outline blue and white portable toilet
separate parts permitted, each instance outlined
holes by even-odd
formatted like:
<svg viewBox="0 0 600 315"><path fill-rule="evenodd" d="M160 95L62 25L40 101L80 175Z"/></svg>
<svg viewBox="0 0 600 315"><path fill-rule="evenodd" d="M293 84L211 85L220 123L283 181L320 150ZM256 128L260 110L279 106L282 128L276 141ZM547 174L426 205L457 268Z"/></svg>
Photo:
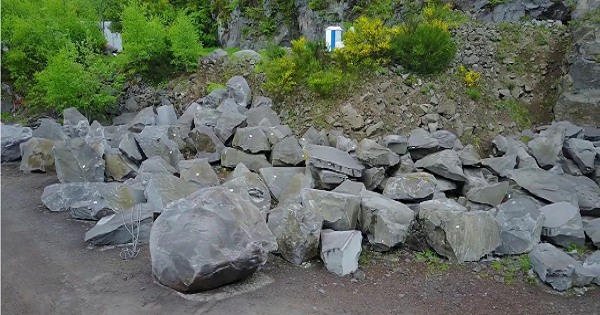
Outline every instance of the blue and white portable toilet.
<svg viewBox="0 0 600 315"><path fill-rule="evenodd" d="M328 51L332 51L336 48L342 48L344 47L342 39L342 35L343 31L341 27L337 26L331 26L326 28L325 33L325 38L326 44Z"/></svg>

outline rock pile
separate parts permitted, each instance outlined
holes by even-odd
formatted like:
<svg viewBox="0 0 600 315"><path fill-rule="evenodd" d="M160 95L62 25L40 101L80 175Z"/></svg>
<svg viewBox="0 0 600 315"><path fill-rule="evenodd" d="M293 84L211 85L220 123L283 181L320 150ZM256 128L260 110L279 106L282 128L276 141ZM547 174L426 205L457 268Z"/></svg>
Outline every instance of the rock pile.
<svg viewBox="0 0 600 315"><path fill-rule="evenodd" d="M600 216L600 145L594 137L600 130L593 127L579 127L566 122L557 122L525 137L496 136L492 157L482 158L472 146L464 146L452 132L417 129L406 135L390 135L380 140L366 139L359 142L345 137L338 131L317 131L312 127L299 139L279 119L263 96L252 100L250 88L242 77L233 77L225 90L217 90L191 104L177 120L168 106L156 111L151 107L142 110L126 125L102 126L96 122L91 125L71 109L65 119L68 137L58 137L61 126L50 121L43 125L54 132L37 133L30 139L12 137L3 146L10 148L20 141L22 148L21 170L49 171L55 166L62 183L46 187L42 200L51 211L70 211L75 219L100 220L86 235L85 240L95 244L119 244L149 239L153 273L160 282L182 292L206 290L246 278L266 262L269 253L278 253L289 262L299 264L320 256L329 271L342 275L356 271L362 246L368 246L377 251L388 251L402 246L409 238L424 235L425 240L438 254L456 262L477 261L487 255L530 254L535 273L558 290L598 281L597 259L583 264L557 248L585 244L587 236L596 247L600 241L598 220L589 216ZM225 180L216 175L215 167L236 168ZM136 240L126 231L141 232ZM108 179L124 182L102 182Z"/></svg>

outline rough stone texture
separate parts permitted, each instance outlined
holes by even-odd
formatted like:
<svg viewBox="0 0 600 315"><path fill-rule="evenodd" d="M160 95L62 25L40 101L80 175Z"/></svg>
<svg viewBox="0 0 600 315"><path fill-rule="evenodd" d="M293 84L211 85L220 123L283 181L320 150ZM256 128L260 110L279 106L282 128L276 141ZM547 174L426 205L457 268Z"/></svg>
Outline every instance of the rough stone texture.
<svg viewBox="0 0 600 315"><path fill-rule="evenodd" d="M435 176L436 180L436 192L444 192L454 190L458 188L458 185L454 182L450 180L437 176Z"/></svg>
<svg viewBox="0 0 600 315"><path fill-rule="evenodd" d="M317 256L319 247L321 228L323 220L322 216L311 211L297 202L288 202L272 210L269 215L268 226L275 237L277 241L278 251L285 260L298 265L304 262L308 261Z"/></svg>
<svg viewBox="0 0 600 315"><path fill-rule="evenodd" d="M411 227L415 215L413 211L401 203L382 196L372 196L361 199L361 210L359 220L359 224L362 232L367 235L369 241L377 251L387 251L403 244Z"/></svg>
<svg viewBox="0 0 600 315"><path fill-rule="evenodd" d="M304 161L304 152L297 139L293 136L289 136L278 142L273 146L271 150L270 161L273 166L296 166L302 164Z"/></svg>
<svg viewBox="0 0 600 315"><path fill-rule="evenodd" d="M251 172L244 164L240 162L235 168L228 178L228 180L230 179L239 177L245 175L243 174L251 173Z"/></svg>
<svg viewBox="0 0 600 315"><path fill-rule="evenodd" d="M479 164L481 159L474 146L472 145L466 145L462 150L457 152L463 166L472 166L477 165Z"/></svg>
<svg viewBox="0 0 600 315"><path fill-rule="evenodd" d="M33 138L20 145L21 155L22 155L19 170L26 172L42 171L40 172L55 171L55 159L53 149L56 141L48 139L37 138Z"/></svg>
<svg viewBox="0 0 600 315"><path fill-rule="evenodd" d="M586 272L585 275L590 275L594 277L594 280L593 280L595 284L600 285L600 250L598 250L586 257L586 258L583 264L583 269L588 272Z"/></svg>
<svg viewBox="0 0 600 315"><path fill-rule="evenodd" d="M32 133L33 137L40 138L55 140L66 140L69 138L65 132L62 126L53 119L51 118L42 118L40 124ZM4 129L2 130L3 138L5 133ZM3 123L2 128L5 128Z"/></svg>
<svg viewBox="0 0 600 315"><path fill-rule="evenodd" d="M179 171L162 158L158 156L156 156L148 159L143 162L142 163L138 171L139 175L138 177L143 177L147 181L152 174L157 174L161 173L165 174L178 175Z"/></svg>
<svg viewBox="0 0 600 315"><path fill-rule="evenodd" d="M270 144L273 146L282 140L289 136L292 136L293 134L292 130L286 125L280 125L275 127L265 126L266 127L261 126L261 127L269 140Z"/></svg>
<svg viewBox="0 0 600 315"><path fill-rule="evenodd" d="M585 234L589 237L592 242L596 247L600 248L600 218L595 218L597 219L585 220L583 222L583 226Z"/></svg>
<svg viewBox="0 0 600 315"><path fill-rule="evenodd" d="M130 131L137 133L141 132L146 126L152 126L156 125L157 120L156 115L153 107L146 107L139 112L130 123L128 127Z"/></svg>
<svg viewBox="0 0 600 315"><path fill-rule="evenodd" d="M157 119L156 124L160 126L164 126L175 125L177 122L177 118L173 105L163 105L156 108L157 115Z"/></svg>
<svg viewBox="0 0 600 315"><path fill-rule="evenodd" d="M566 174L561 176L574 184L578 201L579 208L582 215L600 216L600 187L592 180L587 177L583 176L571 176Z"/></svg>
<svg viewBox="0 0 600 315"><path fill-rule="evenodd" d="M90 125L88 119L84 116L75 108L71 107L64 110L63 113L63 123L64 129L67 135L72 138L80 137L84 137L87 135L88 129Z"/></svg>
<svg viewBox="0 0 600 315"><path fill-rule="evenodd" d="M241 76L233 76L226 84L228 97L234 100L239 106L246 107L250 105L252 98L251 91L249 86L246 80Z"/></svg>
<svg viewBox="0 0 600 315"><path fill-rule="evenodd" d="M221 140L219 139L210 127L202 126L195 128L189 132L188 137L186 141L189 145L196 153L196 158L206 158L210 162L215 162L220 161L222 152L225 147Z"/></svg>
<svg viewBox="0 0 600 315"><path fill-rule="evenodd" d="M138 242L144 243L148 243L153 222L153 209L147 204L138 204L126 211L106 216L99 220L97 224L91 229L85 233L84 240L95 245L118 245L131 243L133 240L132 234L136 236Z"/></svg>
<svg viewBox="0 0 600 315"><path fill-rule="evenodd" d="M486 158L481 160L481 164L486 167L490 170L496 175L500 176L505 177L507 176L507 172L515 168L517 164L517 155L506 155L502 157Z"/></svg>
<svg viewBox="0 0 600 315"><path fill-rule="evenodd" d="M23 127L20 125L9 125L2 123L1 126L1 145L1 160L2 162L18 160L21 156L21 152L20 147L21 143L25 143L32 138L32 132L31 128L27 127Z"/></svg>
<svg viewBox="0 0 600 315"><path fill-rule="evenodd" d="M356 151L356 155L359 160L373 167L378 167L382 166L387 167L394 166L400 162L400 157L395 153L391 150L377 143L376 141L364 138L358 145Z"/></svg>
<svg viewBox="0 0 600 315"><path fill-rule="evenodd" d="M255 96L253 99L251 107L253 108L266 107L270 107L270 109L273 105L273 101L271 98L263 96Z"/></svg>
<svg viewBox="0 0 600 315"><path fill-rule="evenodd" d="M578 199L575 186L572 182L564 180L561 176L536 168L526 168L522 169L519 169L508 172L508 177L515 181L520 186L534 195L547 201L554 202L566 201L574 205L578 205Z"/></svg>
<svg viewBox="0 0 600 315"><path fill-rule="evenodd" d="M360 182L356 182L348 179L343 181L340 185L333 190L333 192L344 193L354 195L359 195L362 191L366 189L365 185Z"/></svg>
<svg viewBox="0 0 600 315"><path fill-rule="evenodd" d="M395 135L389 135L385 137L384 137L382 142L383 146L384 146L391 150L395 153L399 155L405 155L408 151L408 138L403 136Z"/></svg>
<svg viewBox="0 0 600 315"><path fill-rule="evenodd" d="M125 156L134 161L138 163L144 160L144 156L141 151L135 139L135 134L131 133L126 133L122 138L119 144L119 149Z"/></svg>
<svg viewBox="0 0 600 315"><path fill-rule="evenodd" d="M563 148L563 140L565 136L566 130L563 125L556 128L550 128L540 133L540 136L528 142L527 144L538 163L542 168L547 169L559 164L559 154Z"/></svg>
<svg viewBox="0 0 600 315"><path fill-rule="evenodd" d="M327 146L328 142L326 138L321 135L314 127L310 127L304 134L299 141L302 146L305 147L309 144L311 144L319 146Z"/></svg>
<svg viewBox="0 0 600 315"><path fill-rule="evenodd" d="M415 167L420 168L424 168L437 175L456 181L465 181L466 179L462 169L462 164L458 155L455 150L443 150L426 156L415 163Z"/></svg>
<svg viewBox="0 0 600 315"><path fill-rule="evenodd" d="M594 170L594 161L597 154L596 153L595 148L592 142L580 139L573 138L567 139L564 143L563 152L565 156L572 159L578 167L580 171L584 174L591 174Z"/></svg>
<svg viewBox="0 0 600 315"><path fill-rule="evenodd" d="M362 241L362 234L358 231L341 231L323 230L321 233L322 246L321 244L321 258L324 263L327 270L340 276L346 275L358 270L358 260L362 249L361 245Z"/></svg>
<svg viewBox="0 0 600 315"><path fill-rule="evenodd" d="M327 170L319 169L313 167L309 165L308 169L312 175L318 188L326 190L331 190L343 182L348 176L344 174L339 173Z"/></svg>
<svg viewBox="0 0 600 315"><path fill-rule="evenodd" d="M494 220L490 213L482 211L469 212L459 211L448 211L440 209L421 209L418 215L427 243L439 254L453 261L459 262L472 261L477 261L485 255L490 253L501 244L500 229L498 225Z"/></svg>
<svg viewBox="0 0 600 315"><path fill-rule="evenodd" d="M216 126L217 122L220 117L222 113L216 109L204 107L202 106L198 106L194 115L193 123L195 127L209 127L213 128Z"/></svg>
<svg viewBox="0 0 600 315"><path fill-rule="evenodd" d="M326 146L308 144L305 147L305 155L307 158L307 164L310 164L318 168L326 169L344 174L353 177L360 177L364 168L365 167L347 153L338 149Z"/></svg>
<svg viewBox="0 0 600 315"><path fill-rule="evenodd" d="M259 171L262 167L271 167L271 165L263 154L248 154L242 151L231 148L225 148L221 154L221 166L226 167L232 168L236 166L240 163L242 163L251 170L255 172Z"/></svg>
<svg viewBox="0 0 600 315"><path fill-rule="evenodd" d="M391 171L391 176L398 176L407 173L411 173L416 171L415 163L413 161L410 154L406 154L402 156L401 157L400 164L393 168L391 168L392 172Z"/></svg>
<svg viewBox="0 0 600 315"><path fill-rule="evenodd" d="M509 182L501 182L499 183L491 184L487 186L479 187L473 187L467 192L465 196L471 201L475 202L489 205L494 206L499 205L503 201L506 194L509 186Z"/></svg>
<svg viewBox="0 0 600 315"><path fill-rule="evenodd" d="M440 150L440 144L437 139L433 138L431 134L423 129L419 128L411 131L408 142L408 149L410 152L412 158L416 160L420 159L427 155L435 152Z"/></svg>
<svg viewBox="0 0 600 315"><path fill-rule="evenodd" d="M367 190L373 190L379 186L384 179L385 177L385 168L381 167L375 167L364 170L361 179L365 185Z"/></svg>
<svg viewBox="0 0 600 315"><path fill-rule="evenodd" d="M65 141L60 141L56 142L53 148L56 170L59 181L63 183L72 182L100 182L104 181L105 162L99 154L81 138L76 138Z"/></svg>
<svg viewBox="0 0 600 315"><path fill-rule="evenodd" d="M217 186L221 184L215 172L209 163L207 159L192 159L194 160L189 160L179 161L178 168L180 172L180 178L186 181L194 183L202 187L208 187Z"/></svg>
<svg viewBox="0 0 600 315"><path fill-rule="evenodd" d="M306 189L301 192L302 204L309 210L323 216L323 227L338 231L351 230L355 229L360 209L360 198L356 196L345 194L312 189Z"/></svg>
<svg viewBox="0 0 600 315"><path fill-rule="evenodd" d="M288 185L286 189L284 189L277 199L278 199L279 205L289 200L299 200L300 195L302 190L315 188L315 183L313 177L305 172L296 174L291 178Z"/></svg>
<svg viewBox="0 0 600 315"><path fill-rule="evenodd" d="M590 272L583 268L582 264L561 250L548 243L541 243L536 245L528 255L533 269L538 275L542 281L547 283L553 287L556 291L565 291L573 286L584 285L589 284L593 279L593 275L585 276Z"/></svg>
<svg viewBox="0 0 600 315"><path fill-rule="evenodd" d="M111 148L106 139L104 132L104 128L98 121L94 121L89 127L88 132L84 138L87 144L92 147L99 156L103 156L106 152L110 150Z"/></svg>
<svg viewBox="0 0 600 315"><path fill-rule="evenodd" d="M159 156L173 166L176 167L179 161L184 159L183 156L179 150L179 146L168 137L168 126L146 126L140 134L136 134L134 137L145 156L149 158L155 156Z"/></svg>
<svg viewBox="0 0 600 315"><path fill-rule="evenodd" d="M150 237L150 250L153 274L161 283L181 292L190 293L211 289L244 279L253 274L257 268L267 262L268 253L277 249L276 241L259 210L248 201L223 188L215 187L199 191L188 198L175 203L162 213L154 224Z"/></svg>
<svg viewBox="0 0 600 315"><path fill-rule="evenodd" d="M579 246L583 246L585 242L585 237L581 215L578 208L567 202L558 202L540 208L539 210L546 218L543 226L542 237L555 245L567 248L572 244Z"/></svg>
<svg viewBox="0 0 600 315"><path fill-rule="evenodd" d="M427 173L421 172L419 173L411 173L389 178L386 183L383 193L384 196L395 200L406 201L419 201L427 199L430 199L435 191L436 183L435 177Z"/></svg>
<svg viewBox="0 0 600 315"><path fill-rule="evenodd" d="M104 155L105 163L105 173L106 177L111 178L117 181L121 181L129 178L133 178L137 175L138 167L135 163L125 156L117 149L113 149L108 152Z"/></svg>
<svg viewBox="0 0 600 315"><path fill-rule="evenodd" d="M268 139L260 127L254 127L238 128L233 139L232 146L244 151L253 154L270 151L271 149Z"/></svg>
<svg viewBox="0 0 600 315"><path fill-rule="evenodd" d="M531 200L523 198L515 198L507 201L501 204L496 207L497 211L494 218L500 227L502 243L495 251L496 254L505 255L516 255L530 252L535 245L539 243L543 225L545 221L545 217Z"/></svg>
<svg viewBox="0 0 600 315"><path fill-rule="evenodd" d="M84 183L77 183L53 184L45 187L41 199L45 206L51 211L70 211L73 217L78 219L97 220L112 213L126 211L138 203L142 203L146 201L143 193L132 188L127 185L119 183L108 183L86 182Z"/></svg>
<svg viewBox="0 0 600 315"><path fill-rule="evenodd" d="M463 149L463 145L455 134L449 131L445 130L439 130L431 132L431 137L437 141L439 145L440 149L452 149L459 150Z"/></svg>
<svg viewBox="0 0 600 315"><path fill-rule="evenodd" d="M260 106L262 107L253 108L247 111L245 114L247 118L246 122L248 126L252 127L254 126L258 126L263 119L267 119L271 126L278 126L281 122L278 115L274 110L267 106Z"/></svg>
<svg viewBox="0 0 600 315"><path fill-rule="evenodd" d="M199 189L197 185L186 181L170 174L162 173L153 174L149 179L144 192L149 204L158 212L163 212L167 205L172 202L187 197Z"/></svg>
<svg viewBox="0 0 600 315"><path fill-rule="evenodd" d="M436 200L431 200L420 202L415 210L417 215L421 211L426 210L435 211L433 210L448 211L468 211L468 209L454 200L452 199L434 199Z"/></svg>
<svg viewBox="0 0 600 315"><path fill-rule="evenodd" d="M266 219L268 211L271 207L271 195L268 187L256 173L246 173L238 177L233 178L224 183L222 186L245 199L249 200L253 205L257 207Z"/></svg>
<svg viewBox="0 0 600 315"><path fill-rule="evenodd" d="M356 151L358 144L355 140L345 137L341 131L337 130L331 130L328 135L329 145L336 148L348 153Z"/></svg>
<svg viewBox="0 0 600 315"><path fill-rule="evenodd" d="M304 167L266 167L260 169L259 173L262 178L264 182L268 187L271 194L278 201L281 195L288 187L293 177L297 174L306 172Z"/></svg>

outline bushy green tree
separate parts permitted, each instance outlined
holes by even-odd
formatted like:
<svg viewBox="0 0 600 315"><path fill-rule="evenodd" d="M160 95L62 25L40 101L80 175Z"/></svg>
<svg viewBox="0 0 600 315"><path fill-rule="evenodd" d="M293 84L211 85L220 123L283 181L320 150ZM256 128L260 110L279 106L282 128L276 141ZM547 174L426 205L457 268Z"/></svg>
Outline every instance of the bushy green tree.
<svg viewBox="0 0 600 315"><path fill-rule="evenodd" d="M173 64L179 66L183 66L189 71L197 66L198 58L200 56L202 45L199 40L196 28L194 27L192 19L182 11L180 11L177 17L169 29L169 37L171 44L171 51L174 57L171 62Z"/></svg>

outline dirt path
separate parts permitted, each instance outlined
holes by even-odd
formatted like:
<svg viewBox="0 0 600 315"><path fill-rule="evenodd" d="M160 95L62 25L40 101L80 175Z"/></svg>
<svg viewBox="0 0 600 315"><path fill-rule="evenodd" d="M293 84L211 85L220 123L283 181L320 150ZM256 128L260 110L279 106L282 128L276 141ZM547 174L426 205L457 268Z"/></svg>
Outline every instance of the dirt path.
<svg viewBox="0 0 600 315"><path fill-rule="evenodd" d="M314 262L306 267L295 267L274 257L253 280L245 284L226 288L218 292L184 297L153 282L148 250L145 246L139 257L131 262L119 259L119 249L90 247L82 241L84 234L94 223L71 220L68 213L51 213L43 208L40 197L45 186L56 182L56 176L39 174L24 175L19 173L15 165L2 165L1 220L2 314L13 315L90 314L124 315L135 314L245 314L409 314L413 315L450 314L577 314L600 315L600 289L588 290L583 296L555 293L546 287L523 284L505 285L472 273L471 267L455 268L437 275L427 275L427 269L420 263L405 261L411 257L400 257L392 262L374 261L363 268L366 278L357 282L348 277L340 278L327 273L320 263Z"/></svg>

